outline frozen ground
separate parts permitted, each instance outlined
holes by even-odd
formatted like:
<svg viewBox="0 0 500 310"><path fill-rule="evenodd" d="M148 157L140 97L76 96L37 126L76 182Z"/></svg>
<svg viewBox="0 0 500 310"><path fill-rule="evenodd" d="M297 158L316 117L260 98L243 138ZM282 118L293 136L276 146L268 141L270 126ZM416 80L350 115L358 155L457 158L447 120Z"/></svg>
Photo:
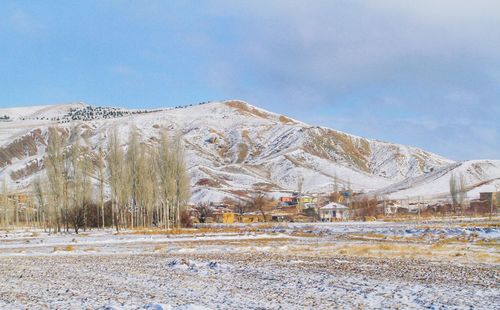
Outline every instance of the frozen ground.
<svg viewBox="0 0 500 310"><path fill-rule="evenodd" d="M40 231L34 233L21 230L2 231L0 237L0 309L233 309L300 309L367 308L494 309L500 306L500 273L499 228L498 221L475 220L458 222L392 223L377 222L367 223L287 224L216 226L187 231L169 236L149 231L114 234L110 231L94 231L79 235L48 235Z"/></svg>

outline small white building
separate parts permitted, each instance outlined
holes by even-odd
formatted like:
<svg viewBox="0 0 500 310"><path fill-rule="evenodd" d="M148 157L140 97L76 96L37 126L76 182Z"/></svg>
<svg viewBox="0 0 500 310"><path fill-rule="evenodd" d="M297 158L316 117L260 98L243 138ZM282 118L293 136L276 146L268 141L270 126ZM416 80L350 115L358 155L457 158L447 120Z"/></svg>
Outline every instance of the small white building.
<svg viewBox="0 0 500 310"><path fill-rule="evenodd" d="M321 221L328 222L328 221L345 220L349 218L349 208L341 204L333 202L330 202L330 203L324 206L319 209L319 214Z"/></svg>

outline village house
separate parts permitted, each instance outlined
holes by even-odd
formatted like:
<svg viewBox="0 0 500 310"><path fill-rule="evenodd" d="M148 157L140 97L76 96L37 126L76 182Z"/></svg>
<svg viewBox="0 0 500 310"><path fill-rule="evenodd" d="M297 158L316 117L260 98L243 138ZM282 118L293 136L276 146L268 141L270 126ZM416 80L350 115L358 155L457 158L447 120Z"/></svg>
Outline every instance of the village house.
<svg viewBox="0 0 500 310"><path fill-rule="evenodd" d="M326 222L341 220L347 220L349 217L349 208L341 204L333 202L331 202L326 205L320 208L319 209L319 214L321 221Z"/></svg>
<svg viewBox="0 0 500 310"><path fill-rule="evenodd" d="M263 214L255 212L248 212L246 213L237 215L237 219L239 223L248 223L265 222L265 220Z"/></svg>
<svg viewBox="0 0 500 310"><path fill-rule="evenodd" d="M214 207L210 207L212 208L212 213L213 221L217 223L227 224L231 224L235 222L235 214L232 209L228 206L224 204L219 204Z"/></svg>
<svg viewBox="0 0 500 310"><path fill-rule="evenodd" d="M222 211L224 212L219 212L214 214L216 224L217 223L227 224L231 224L235 223L236 219L235 215L236 214L231 211Z"/></svg>
<svg viewBox="0 0 500 310"><path fill-rule="evenodd" d="M11 194L9 195L9 199L10 199L14 202L18 204L27 204L29 201L29 196L25 194L21 193L17 193L15 194Z"/></svg>
<svg viewBox="0 0 500 310"><path fill-rule="evenodd" d="M270 219L273 221L278 222L291 222L298 213L298 211L296 206L282 206L277 209L275 209L269 212Z"/></svg>
<svg viewBox="0 0 500 310"><path fill-rule="evenodd" d="M313 203L315 200L315 198L311 196L307 195L301 195L297 197L297 200L298 204L303 205L307 204L308 203Z"/></svg>
<svg viewBox="0 0 500 310"><path fill-rule="evenodd" d="M280 206L287 207L285 206L289 206L296 205L296 201L294 197L288 196L284 196L279 198L280 204Z"/></svg>
<svg viewBox="0 0 500 310"><path fill-rule="evenodd" d="M316 202L316 198L312 196L303 194L294 193L290 196L283 196L279 198L280 204L280 206L286 207L287 206L299 206L303 208L304 207L309 204L312 204Z"/></svg>
<svg viewBox="0 0 500 310"><path fill-rule="evenodd" d="M395 215L401 207L400 203L396 201L379 201L377 204L377 209L379 213L383 213L386 216Z"/></svg>
<svg viewBox="0 0 500 310"><path fill-rule="evenodd" d="M481 191L479 200L482 201L487 202L489 206L491 204L492 204L494 208L500 207L500 192L482 192Z"/></svg>

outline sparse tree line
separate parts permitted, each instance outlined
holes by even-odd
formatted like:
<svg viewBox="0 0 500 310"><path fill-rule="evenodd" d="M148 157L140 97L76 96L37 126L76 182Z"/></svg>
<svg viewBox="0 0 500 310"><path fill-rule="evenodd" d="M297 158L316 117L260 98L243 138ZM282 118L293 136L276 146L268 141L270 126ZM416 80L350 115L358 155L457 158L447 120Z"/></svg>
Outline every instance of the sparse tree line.
<svg viewBox="0 0 500 310"><path fill-rule="evenodd" d="M181 214L189 198L189 180L184 160L184 151L180 136L176 135L174 139L170 139L166 131L161 131L159 139L153 144L142 143L140 132L134 125L130 127L127 141L121 141L116 127L111 130L107 140L107 151L101 147L92 151L88 138L80 133L76 126L69 130L53 127L49 128L46 155L44 159L45 175L37 178L32 182L31 192L28 198L33 211L28 221L33 222L50 231L59 232L72 229L77 233L81 229L93 227L114 227L117 231L122 228L148 227L153 226L165 229L179 227L181 223ZM11 214L18 215L18 210L8 213L9 194L5 188L0 200L4 208L3 225L16 223Z"/></svg>

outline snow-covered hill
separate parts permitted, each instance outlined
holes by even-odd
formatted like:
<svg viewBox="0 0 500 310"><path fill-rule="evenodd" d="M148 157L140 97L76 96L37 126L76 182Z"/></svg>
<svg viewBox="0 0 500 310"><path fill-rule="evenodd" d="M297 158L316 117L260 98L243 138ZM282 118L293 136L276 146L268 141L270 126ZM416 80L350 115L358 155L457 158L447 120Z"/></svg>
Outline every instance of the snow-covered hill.
<svg viewBox="0 0 500 310"><path fill-rule="evenodd" d="M334 184L358 190L368 191L382 189L408 178L432 175L456 163L440 156L412 147L371 140L323 127L312 126L290 118L263 110L241 101L233 100L151 111L91 107L82 103L24 108L0 109L0 116L9 115L8 121L0 121L0 179L6 179L12 187L26 188L34 175L41 173L48 128L55 125L70 131L76 124L80 133L85 135L94 150L107 144L107 137L111 129L116 126L125 145L131 123L137 126L145 143L154 143L161 130L181 133L187 150L187 160L193 186L192 201L206 200L219 201L225 198L244 197L248 192L261 190L270 192L293 191L302 185L303 192L323 192L331 190Z"/></svg>
<svg viewBox="0 0 500 310"><path fill-rule="evenodd" d="M392 199L404 199L408 198L413 199L420 197L424 197L428 199L442 199L449 196L449 183L452 173L456 176L463 175L467 191L468 198L474 199L478 197L480 192L500 191L500 160L471 160L451 164L438 169L430 173L415 177L412 177L384 188L375 191L370 194L385 196Z"/></svg>

